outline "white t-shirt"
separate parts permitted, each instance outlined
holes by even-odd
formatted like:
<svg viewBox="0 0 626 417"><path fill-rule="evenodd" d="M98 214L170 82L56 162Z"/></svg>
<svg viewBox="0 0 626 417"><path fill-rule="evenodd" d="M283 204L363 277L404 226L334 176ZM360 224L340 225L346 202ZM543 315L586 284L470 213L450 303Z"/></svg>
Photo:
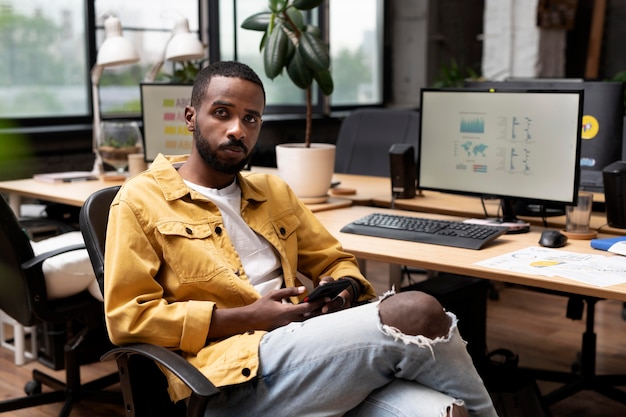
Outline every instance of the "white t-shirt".
<svg viewBox="0 0 626 417"><path fill-rule="evenodd" d="M213 201L219 209L223 218L224 226L234 245L247 276L254 287L263 295L274 289L280 288L283 282L282 269L279 257L268 242L249 227L243 219L240 212L241 202L241 191L237 181L222 189L214 189L201 186L185 180L185 184Z"/></svg>

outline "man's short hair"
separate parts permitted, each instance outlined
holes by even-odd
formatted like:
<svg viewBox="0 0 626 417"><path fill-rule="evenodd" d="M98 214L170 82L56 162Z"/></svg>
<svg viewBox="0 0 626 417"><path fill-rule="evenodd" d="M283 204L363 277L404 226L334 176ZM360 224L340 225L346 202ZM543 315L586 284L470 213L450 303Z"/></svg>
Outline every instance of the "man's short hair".
<svg viewBox="0 0 626 417"><path fill-rule="evenodd" d="M247 65L236 61L218 61L200 70L195 79L191 96L191 106L195 108L200 107L207 91L211 78L215 76L240 78L254 83L260 86L263 93L264 103L266 98L263 84L261 80L254 70Z"/></svg>

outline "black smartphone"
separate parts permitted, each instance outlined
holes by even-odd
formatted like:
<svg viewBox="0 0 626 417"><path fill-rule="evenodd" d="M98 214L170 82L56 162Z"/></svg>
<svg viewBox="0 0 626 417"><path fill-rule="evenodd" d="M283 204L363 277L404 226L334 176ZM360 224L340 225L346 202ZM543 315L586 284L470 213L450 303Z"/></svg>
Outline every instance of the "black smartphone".
<svg viewBox="0 0 626 417"><path fill-rule="evenodd" d="M350 282L346 279L340 280L328 282L323 285L319 285L310 292L301 302L309 302L314 301L328 297L333 298L350 286Z"/></svg>

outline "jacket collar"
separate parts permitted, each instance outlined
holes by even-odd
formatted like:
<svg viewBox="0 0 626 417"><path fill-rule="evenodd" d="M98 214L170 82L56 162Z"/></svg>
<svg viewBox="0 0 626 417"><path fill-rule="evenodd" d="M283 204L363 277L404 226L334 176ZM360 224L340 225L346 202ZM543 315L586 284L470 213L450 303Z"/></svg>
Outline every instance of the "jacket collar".
<svg viewBox="0 0 626 417"><path fill-rule="evenodd" d="M188 159L188 155L165 156L160 153L155 159L150 168L155 180L164 194L164 198L168 201L177 200L189 195L193 198L192 191L184 182L182 178L177 172L177 168ZM265 202L267 198L254 183L248 180L245 175L238 173L236 178L242 191L242 200L258 202Z"/></svg>

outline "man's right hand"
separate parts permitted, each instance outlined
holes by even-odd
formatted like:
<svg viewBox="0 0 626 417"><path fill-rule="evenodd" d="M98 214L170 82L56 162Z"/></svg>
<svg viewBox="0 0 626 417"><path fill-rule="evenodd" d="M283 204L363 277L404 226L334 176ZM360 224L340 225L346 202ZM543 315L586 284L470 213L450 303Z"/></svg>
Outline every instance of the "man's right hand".
<svg viewBox="0 0 626 417"><path fill-rule="evenodd" d="M329 300L324 299L312 302L297 304L282 301L293 296L298 296L304 293L305 287L299 287L283 288L271 291L251 304L242 307L228 308L218 308L213 311L212 318L209 328L208 341L220 339L251 330L264 330L269 331L293 322L302 321L310 317L321 314L321 309Z"/></svg>

